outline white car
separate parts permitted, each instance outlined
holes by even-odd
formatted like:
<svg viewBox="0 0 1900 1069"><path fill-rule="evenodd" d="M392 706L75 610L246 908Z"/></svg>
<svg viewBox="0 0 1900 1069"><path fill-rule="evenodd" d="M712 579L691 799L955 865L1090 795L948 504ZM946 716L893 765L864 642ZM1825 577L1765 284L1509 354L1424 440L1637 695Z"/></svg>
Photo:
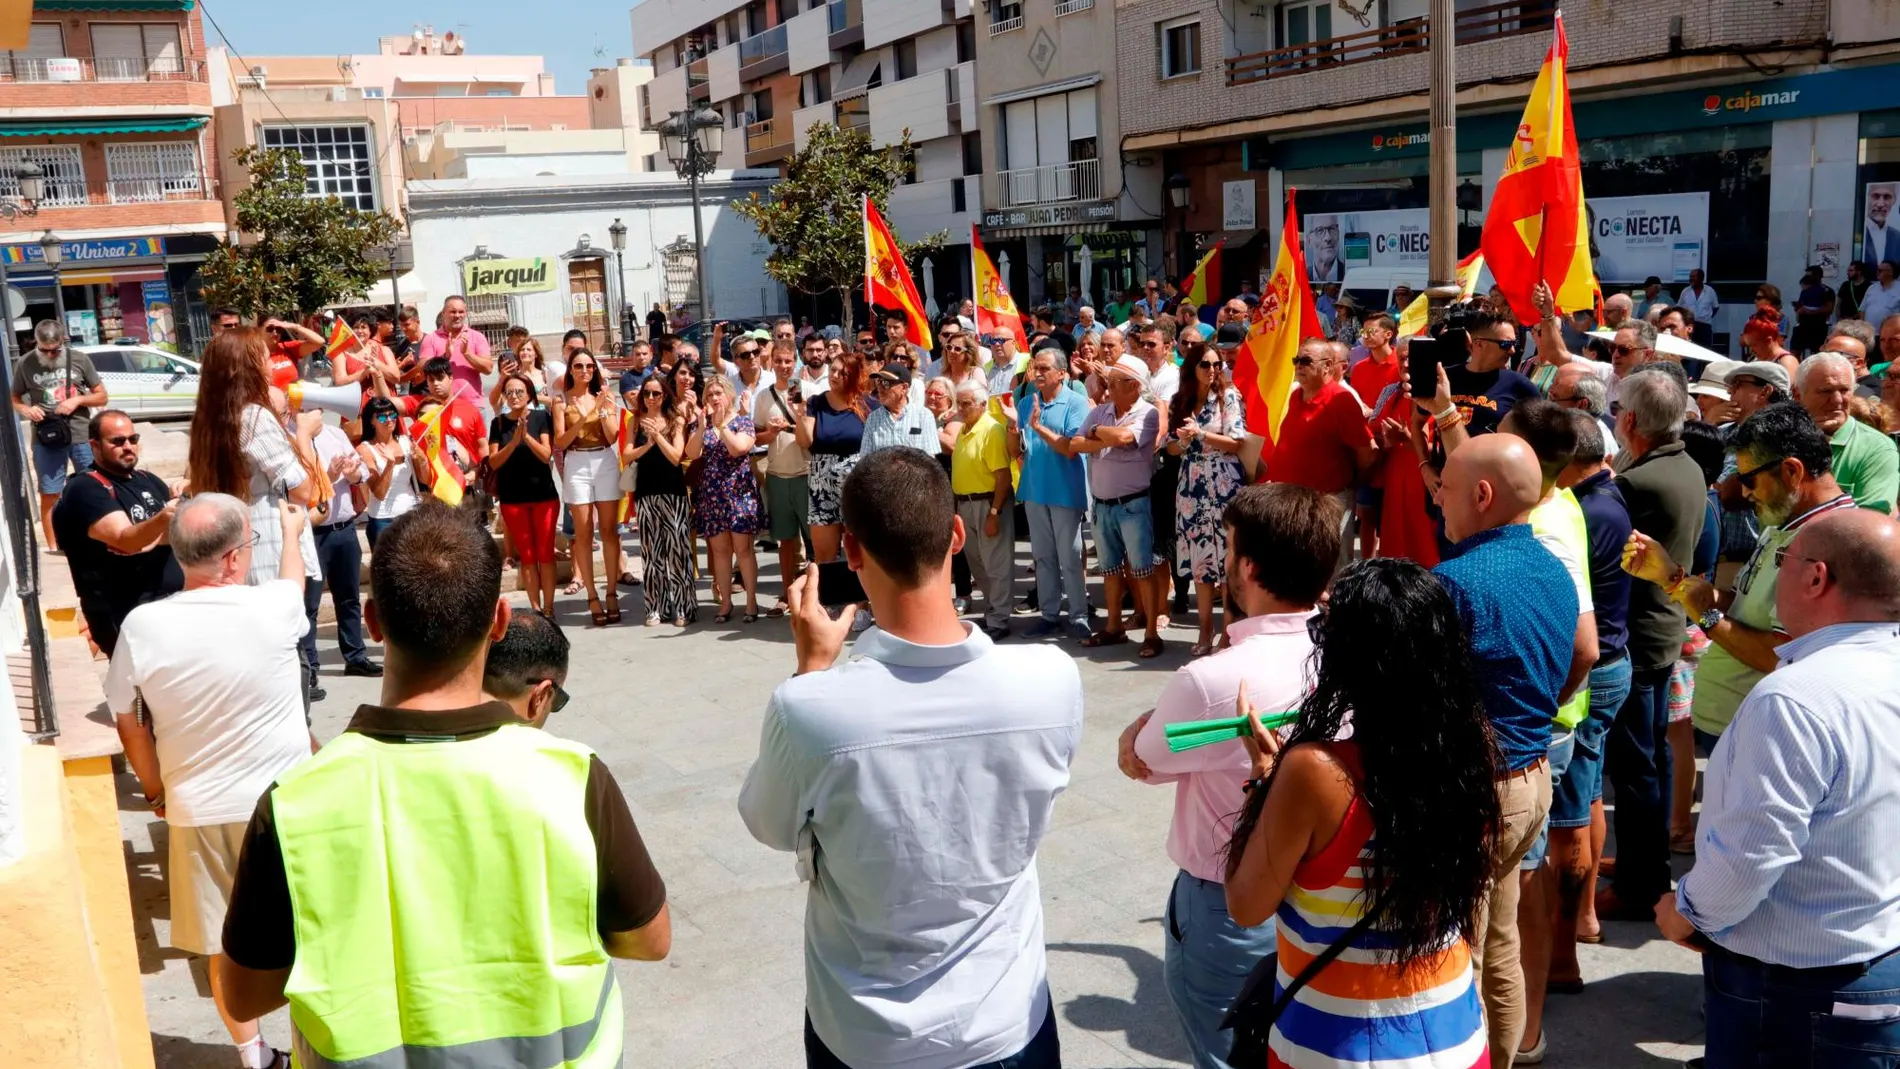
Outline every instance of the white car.
<svg viewBox="0 0 1900 1069"><path fill-rule="evenodd" d="M101 378L107 391L110 407L125 411L136 420L170 417L189 417L194 413L199 387L200 365L195 361L150 346L134 345L97 345L78 347L91 361Z"/></svg>

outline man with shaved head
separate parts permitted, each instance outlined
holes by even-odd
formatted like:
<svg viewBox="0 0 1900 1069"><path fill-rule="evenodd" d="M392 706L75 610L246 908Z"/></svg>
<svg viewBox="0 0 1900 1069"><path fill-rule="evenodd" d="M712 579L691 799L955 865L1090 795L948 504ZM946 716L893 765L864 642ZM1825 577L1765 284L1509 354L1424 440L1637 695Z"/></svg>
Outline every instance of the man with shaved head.
<svg viewBox="0 0 1900 1069"><path fill-rule="evenodd" d="M1632 301L1628 294L1618 293L1604 299L1602 327L1613 331L1619 329L1628 323L1634 314Z"/></svg>
<svg viewBox="0 0 1900 1069"><path fill-rule="evenodd" d="M1900 1027L1891 1008L1900 973L1900 852L1892 849L1892 829L1900 825L1900 752L1893 726L1900 721L1900 525L1879 513L1851 508L1831 512L1805 525L1786 546L1775 594L1776 614L1789 637L1775 652L1777 665L1748 695L1709 762L1694 867L1655 906L1656 923L1667 938L1704 949L1706 1061L1710 1068L1812 1064L1847 1065L1880 1064L1900 1045Z"/></svg>
<svg viewBox="0 0 1900 1069"><path fill-rule="evenodd" d="M1451 595L1469 639L1472 661L1500 750L1497 784L1501 821L1481 939L1475 941L1493 1065L1510 1065L1524 1036L1526 997L1518 926L1519 866L1541 833L1550 807L1552 786L1547 756L1560 696L1570 672L1579 612L1577 589L1562 563L1536 538L1529 516L1544 495L1544 478L1538 456L1522 437L1491 433L1471 438L1450 451L1437 495L1453 550L1434 570Z"/></svg>

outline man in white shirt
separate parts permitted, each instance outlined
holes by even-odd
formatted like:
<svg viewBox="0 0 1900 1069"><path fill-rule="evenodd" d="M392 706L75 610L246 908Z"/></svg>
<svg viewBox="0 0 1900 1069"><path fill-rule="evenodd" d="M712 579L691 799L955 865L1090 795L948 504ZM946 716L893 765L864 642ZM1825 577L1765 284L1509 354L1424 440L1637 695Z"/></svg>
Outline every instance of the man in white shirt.
<svg viewBox="0 0 1900 1069"><path fill-rule="evenodd" d="M381 677L383 668L369 659L363 635L361 600L361 546L356 529L357 515L350 488L368 475L348 436L339 427L326 424L312 440L318 462L324 467L335 489L322 523L312 526L319 576L307 578L304 599L309 628L300 644L311 701L320 701L327 695L317 684L320 661L316 644L317 620L323 593L327 586L335 611L335 629L346 676Z"/></svg>
<svg viewBox="0 0 1900 1069"><path fill-rule="evenodd" d="M1694 318L1692 329L1693 338L1697 343L1706 345L1712 335L1713 320L1720 307L1716 292L1706 284L1704 271L1696 267L1689 272L1689 284L1678 292L1676 303L1689 309Z"/></svg>
<svg viewBox="0 0 1900 1069"><path fill-rule="evenodd" d="M1057 1066L1058 1040L1047 980L1036 851L1068 776L1084 722L1082 690L1073 659L1051 645L999 647L956 615L952 600L951 559L967 538L953 507L948 477L934 459L910 449L884 449L863 457L842 487L843 548L878 622L842 657L852 613L835 618L819 601L818 568L810 565L789 590L798 672L773 693L764 718L759 756L740 791L739 811L755 839L796 855L799 875L812 883L806 911L806 1064L811 1067L966 1069L1003 1062L1026 1069Z"/></svg>
<svg viewBox="0 0 1900 1069"><path fill-rule="evenodd" d="M1896 263L1891 260L1883 260L1878 264L1875 281L1868 287L1862 301L1862 316L1870 324L1881 324L1889 316L1900 312L1900 281L1896 281Z"/></svg>
<svg viewBox="0 0 1900 1069"><path fill-rule="evenodd" d="M255 540L247 505L232 496L197 494L179 507L170 527L170 545L186 576L182 592L133 609L124 622L106 680L106 694L126 755L150 806L170 827L168 882L173 947L208 957L214 1002L246 1069L287 1064L262 1041L256 1021L238 1021L225 1011L222 932L243 837L258 800L277 777L316 749L303 715L298 643L308 626L303 607L304 578L299 535L306 516L297 505L280 505L283 552L276 578L252 587L247 582Z"/></svg>
<svg viewBox="0 0 1900 1069"><path fill-rule="evenodd" d="M802 551L809 538L809 454L797 441L792 410L799 401L824 390L822 382L815 391L800 383L795 355L790 344L775 344L772 359L773 378L756 394L752 414L758 441L766 443L764 491L770 536L776 542L782 576L794 576L802 570ZM820 369L824 369L824 339L814 334L807 339ZM789 603L782 597L768 615L783 616Z"/></svg>
<svg viewBox="0 0 1900 1069"><path fill-rule="evenodd" d="M1142 329L1138 337L1139 348L1136 354L1147 365L1149 372L1149 394L1155 404L1165 411L1180 386L1180 369L1172 359L1172 349L1167 343L1164 333L1158 326L1151 325ZM1188 328L1199 331L1198 325Z"/></svg>

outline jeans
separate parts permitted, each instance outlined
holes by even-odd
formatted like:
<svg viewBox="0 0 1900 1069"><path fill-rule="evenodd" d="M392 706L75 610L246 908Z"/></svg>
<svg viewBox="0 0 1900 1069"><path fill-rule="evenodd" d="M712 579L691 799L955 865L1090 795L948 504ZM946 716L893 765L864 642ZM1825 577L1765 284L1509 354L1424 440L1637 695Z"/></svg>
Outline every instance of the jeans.
<svg viewBox="0 0 1900 1069"><path fill-rule="evenodd" d="M46 447L32 437L29 424L28 437L32 444L33 460L40 494L55 495L62 493L67 477L69 461L74 474L82 473L93 467L93 457L89 442L80 438L63 447Z"/></svg>
<svg viewBox="0 0 1900 1069"><path fill-rule="evenodd" d="M1575 747L1575 731L1553 730L1552 741L1547 751L1547 758L1553 793L1552 811L1554 811L1554 799L1558 786L1566 776L1572 764ZM1519 867L1521 872L1532 872L1541 866L1548 854L1549 836L1551 821L1547 818L1528 852L1521 861Z"/></svg>
<svg viewBox="0 0 1900 1069"><path fill-rule="evenodd" d="M1657 899L1669 890L1671 878L1668 821L1672 778L1667 739L1667 697L1670 668L1664 667L1634 670L1630 694L1616 716L1606 742L1606 769L1615 794L1614 831L1617 844L1617 862L1612 888L1621 904L1646 913Z"/></svg>
<svg viewBox="0 0 1900 1069"><path fill-rule="evenodd" d="M1095 532L1098 568L1105 576L1126 567L1130 578L1141 579L1152 573L1155 563L1154 550L1155 532L1151 503L1145 495L1115 505L1098 500L1094 503L1092 520Z"/></svg>
<svg viewBox="0 0 1900 1069"><path fill-rule="evenodd" d="M1553 782L1550 828L1567 829L1590 826L1592 805L1602 795L1604 743L1615 716L1628 695L1632 674L1630 662L1625 655L1606 664L1599 662L1589 675L1590 706L1588 716L1573 730L1573 748L1569 765L1561 777Z"/></svg>
<svg viewBox="0 0 1900 1069"><path fill-rule="evenodd" d="M314 674L320 663L316 647L317 617L323 591L328 585L335 610L338 645L346 663L369 663L363 636L360 590L361 549L353 524L341 524L314 528L313 533L320 578L305 578L305 606L309 627L301 641L302 660L307 674Z"/></svg>
<svg viewBox="0 0 1900 1069"><path fill-rule="evenodd" d="M1706 1030L1706 1069L1889 1069L1900 1062L1900 1003L1900 954L1891 953L1875 962L1813 969L1793 969L1769 965L1716 947L1703 953ZM1833 1012L1839 1004L1886 1008L1869 1020Z"/></svg>
<svg viewBox="0 0 1900 1069"><path fill-rule="evenodd" d="M1271 920L1257 928L1241 928L1228 915L1223 884L1197 878L1184 871L1177 874L1164 916L1164 981L1197 1069L1228 1069L1233 1032L1219 1028L1222 1020L1255 966L1276 950L1276 926Z"/></svg>
<svg viewBox="0 0 1900 1069"><path fill-rule="evenodd" d="M1542 761L1528 770L1500 776L1496 784L1500 805L1501 828L1493 857L1492 883L1478 922L1482 937L1473 949L1474 967L1478 974L1488 1031L1491 1065L1510 1066L1526 1025L1526 996L1518 922L1520 891L1519 866L1547 821L1551 792L1550 771Z"/></svg>
<svg viewBox="0 0 1900 1069"><path fill-rule="evenodd" d="M1037 594L1041 618L1053 622L1061 620L1061 600L1066 596L1071 620L1087 623L1086 578L1083 561L1082 509L1026 502L1025 507L1032 554L1036 568Z"/></svg>
<svg viewBox="0 0 1900 1069"><path fill-rule="evenodd" d="M969 1069L1061 1069L1060 1047L1052 998L1046 995L1044 1022L1026 1046L1009 1057L975 1066ZM851 1069L828 1049L817 1035L807 1014L803 1030L807 1069Z"/></svg>
<svg viewBox="0 0 1900 1069"><path fill-rule="evenodd" d="M366 520L366 534L369 547L373 554L377 540L381 534L385 531L394 523L396 519L379 519L371 517Z"/></svg>

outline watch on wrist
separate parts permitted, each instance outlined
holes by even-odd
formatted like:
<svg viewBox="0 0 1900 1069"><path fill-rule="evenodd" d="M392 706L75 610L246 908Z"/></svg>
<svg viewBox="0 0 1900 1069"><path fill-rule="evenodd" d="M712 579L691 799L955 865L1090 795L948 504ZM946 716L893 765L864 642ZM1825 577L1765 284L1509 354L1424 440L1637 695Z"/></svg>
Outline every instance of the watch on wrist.
<svg viewBox="0 0 1900 1069"><path fill-rule="evenodd" d="M1725 616L1719 608L1711 607L1698 618L1697 623L1699 628L1706 634L1712 631Z"/></svg>

